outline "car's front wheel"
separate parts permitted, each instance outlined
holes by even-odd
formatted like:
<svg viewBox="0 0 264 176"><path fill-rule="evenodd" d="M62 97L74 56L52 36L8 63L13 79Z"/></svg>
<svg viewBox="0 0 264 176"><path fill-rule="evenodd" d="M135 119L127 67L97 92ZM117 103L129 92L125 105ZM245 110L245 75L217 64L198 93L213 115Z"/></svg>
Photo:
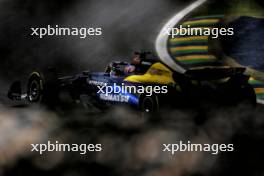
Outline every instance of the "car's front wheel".
<svg viewBox="0 0 264 176"><path fill-rule="evenodd" d="M27 89L28 101L31 103L40 103L42 101L43 97L43 80L39 73L35 72L37 73L33 73L30 77L28 82Z"/></svg>
<svg viewBox="0 0 264 176"><path fill-rule="evenodd" d="M50 107L53 107L58 104L58 95L59 89L57 83L58 80L54 77L56 76L49 76L52 74L46 74L45 78L42 73L35 71L30 75L27 86L27 93L28 101L31 103L40 103L46 105Z"/></svg>

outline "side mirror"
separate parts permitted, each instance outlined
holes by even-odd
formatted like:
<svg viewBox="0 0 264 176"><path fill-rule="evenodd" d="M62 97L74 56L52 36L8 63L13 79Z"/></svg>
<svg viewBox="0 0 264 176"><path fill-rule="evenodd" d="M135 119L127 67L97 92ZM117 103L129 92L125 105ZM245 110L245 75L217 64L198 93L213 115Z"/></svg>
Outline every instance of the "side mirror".
<svg viewBox="0 0 264 176"><path fill-rule="evenodd" d="M21 100L22 90L21 82L20 81L16 81L12 83L8 91L8 94L7 95L9 99L14 100Z"/></svg>

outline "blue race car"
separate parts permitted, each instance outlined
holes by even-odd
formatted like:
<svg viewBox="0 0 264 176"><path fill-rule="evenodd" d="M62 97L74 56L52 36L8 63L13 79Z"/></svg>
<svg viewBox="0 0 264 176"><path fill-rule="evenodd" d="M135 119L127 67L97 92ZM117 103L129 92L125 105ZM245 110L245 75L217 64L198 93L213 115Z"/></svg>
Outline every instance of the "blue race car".
<svg viewBox="0 0 264 176"><path fill-rule="evenodd" d="M32 72L28 80L26 93L22 93L22 85L20 81L17 81L12 84L8 93L8 97L12 100L26 100L32 103L42 103L52 107L59 105L75 103L81 103L88 107L93 106L102 110L106 106L114 104L126 104L136 108L143 112L154 112L163 106L181 107L187 104L198 105L205 101L210 101L227 105L245 101L256 104L256 96L253 88L248 84L249 76L244 74L245 68L218 67L208 68L199 68L187 71L183 74L173 71L163 63L158 60L143 59L137 66L130 63L117 61L109 64L104 72L95 72L83 71L82 73L71 76L59 77L55 70L51 69L45 75L38 71Z"/></svg>

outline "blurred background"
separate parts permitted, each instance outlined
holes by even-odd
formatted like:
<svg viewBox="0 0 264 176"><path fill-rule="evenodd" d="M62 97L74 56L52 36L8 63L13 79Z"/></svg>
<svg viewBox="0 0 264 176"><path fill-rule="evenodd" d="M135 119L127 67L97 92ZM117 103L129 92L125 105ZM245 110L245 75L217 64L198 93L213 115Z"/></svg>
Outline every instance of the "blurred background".
<svg viewBox="0 0 264 176"><path fill-rule="evenodd" d="M1 0L0 3L1 12L0 16L1 62L0 68L1 72L0 77L4 81L17 78L18 76L27 74L34 68L52 66L66 73L88 69L89 70L102 70L108 62L117 59L130 59L134 51L138 51L142 50L153 51L155 39L161 28L168 18L175 14L179 10L189 3L186 1L179 1L167 0L163 1L157 0L148 0L143 2L139 0L135 0L130 2L118 0L104 1L88 0L90 1L79 0L75 1L71 0L66 1L56 0ZM71 27L103 27L103 36L93 37L82 39L76 37L48 37L44 39L39 39L35 36L31 36L31 27L47 27L47 25L55 25Z"/></svg>

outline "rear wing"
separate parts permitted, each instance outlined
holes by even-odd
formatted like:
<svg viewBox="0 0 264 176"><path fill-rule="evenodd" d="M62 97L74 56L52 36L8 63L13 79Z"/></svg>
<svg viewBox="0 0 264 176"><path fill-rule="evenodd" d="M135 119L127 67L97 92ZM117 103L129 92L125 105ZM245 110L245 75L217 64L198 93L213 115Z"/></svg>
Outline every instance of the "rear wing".
<svg viewBox="0 0 264 176"><path fill-rule="evenodd" d="M214 80L221 79L234 76L237 75L242 74L245 72L246 68L242 67L207 67L205 68L199 68L188 70L185 73L186 76L192 79L201 80Z"/></svg>

